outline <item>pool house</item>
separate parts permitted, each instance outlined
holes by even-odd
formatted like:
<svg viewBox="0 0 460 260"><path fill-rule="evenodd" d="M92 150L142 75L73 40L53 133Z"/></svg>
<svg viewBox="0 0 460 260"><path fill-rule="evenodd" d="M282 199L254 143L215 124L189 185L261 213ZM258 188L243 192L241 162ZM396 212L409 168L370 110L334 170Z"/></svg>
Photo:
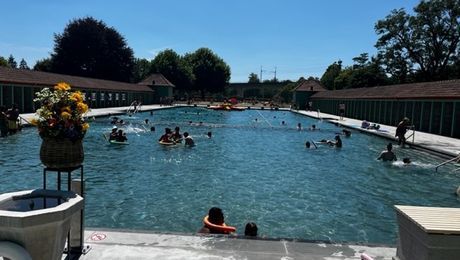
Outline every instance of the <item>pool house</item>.
<svg viewBox="0 0 460 260"><path fill-rule="evenodd" d="M154 74L150 76L144 81L137 84L106 80L66 75L38 71L0 67L0 104L9 107L14 103L18 105L21 113L27 113L34 112L36 108L33 101L35 93L46 87L52 87L59 82L65 82L71 85L73 89L80 90L84 95L85 100L91 108L117 107L122 106L128 106L135 100L142 102L142 104L151 104L156 103L162 98L171 98L173 85L162 74Z"/></svg>
<svg viewBox="0 0 460 260"><path fill-rule="evenodd" d="M366 88L360 88L329 91L319 91L310 96L308 100L312 102L314 110L319 109L321 112L338 115L340 105L345 107L345 117L363 120L388 125L396 126L402 118L408 117L415 128L415 130L449 137L460 138L460 128L458 127L460 122L460 80L442 81L395 85Z"/></svg>

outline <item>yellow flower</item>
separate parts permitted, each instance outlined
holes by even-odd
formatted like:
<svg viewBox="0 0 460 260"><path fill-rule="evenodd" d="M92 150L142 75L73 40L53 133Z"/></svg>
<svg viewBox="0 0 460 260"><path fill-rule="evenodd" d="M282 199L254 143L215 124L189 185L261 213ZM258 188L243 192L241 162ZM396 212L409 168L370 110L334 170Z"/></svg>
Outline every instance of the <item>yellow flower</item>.
<svg viewBox="0 0 460 260"><path fill-rule="evenodd" d="M66 112L71 113L71 109L70 106L66 106L61 108L61 112Z"/></svg>
<svg viewBox="0 0 460 260"><path fill-rule="evenodd" d="M88 110L88 106L84 103L81 102L77 103L77 111L82 114L87 112Z"/></svg>
<svg viewBox="0 0 460 260"><path fill-rule="evenodd" d="M70 119L71 118L71 114L67 112L62 112L61 114L61 118L65 120Z"/></svg>
<svg viewBox="0 0 460 260"><path fill-rule="evenodd" d="M57 84L54 88L56 90L62 91L66 91L70 90L71 86L70 88L70 85L64 82L61 82Z"/></svg>
<svg viewBox="0 0 460 260"><path fill-rule="evenodd" d="M77 91L75 92L73 92L70 97L71 100L77 102L82 102L83 100L81 92Z"/></svg>
<svg viewBox="0 0 460 260"><path fill-rule="evenodd" d="M37 126L39 122L37 119L33 118L30 122L32 125Z"/></svg>
<svg viewBox="0 0 460 260"><path fill-rule="evenodd" d="M84 123L83 125L82 123L82 130L85 131L89 128L89 124L88 123Z"/></svg>

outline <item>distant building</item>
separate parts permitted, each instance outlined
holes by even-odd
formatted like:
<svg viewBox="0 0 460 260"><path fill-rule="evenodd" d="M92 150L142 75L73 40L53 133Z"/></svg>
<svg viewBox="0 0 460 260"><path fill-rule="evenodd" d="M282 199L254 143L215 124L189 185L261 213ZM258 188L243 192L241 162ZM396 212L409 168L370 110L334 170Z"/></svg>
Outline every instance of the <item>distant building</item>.
<svg viewBox="0 0 460 260"><path fill-rule="evenodd" d="M142 104L153 104L161 95L172 96L171 92L163 93L163 88L170 88L174 86L160 74L154 74L148 83L144 82L136 84L98 79L43 72L30 70L16 69L0 67L0 104L8 107L15 102L22 113L29 113L33 112L37 109L33 101L35 93L46 87L51 88L59 82L65 82L71 85L73 89L80 90L84 95L86 103L92 108L128 106L135 100L142 102Z"/></svg>
<svg viewBox="0 0 460 260"><path fill-rule="evenodd" d="M328 91L321 85L322 84L318 81L314 80L304 80L300 82L299 82L296 88L293 89L293 102L296 106L296 108L301 109L303 109L302 110L306 108L308 103L311 102L312 106L311 105L310 109L316 108L315 104L311 101L311 96L318 92Z"/></svg>
<svg viewBox="0 0 460 260"><path fill-rule="evenodd" d="M339 111L339 104L345 104L345 115L343 116L383 124L396 126L402 118L407 117L410 119L416 130L451 137L460 138L460 80L443 81L395 85L366 88L359 88L330 91L321 91L311 96L312 103L323 112L338 115Z"/></svg>
<svg viewBox="0 0 460 260"><path fill-rule="evenodd" d="M272 99L273 97L286 83L270 83L230 83L226 88L226 92L229 97L236 97L241 99L246 98L268 99Z"/></svg>
<svg viewBox="0 0 460 260"><path fill-rule="evenodd" d="M172 98L173 96L173 88L175 87L169 80L165 78L162 74L157 73L151 75L142 81L137 84L139 85L143 85L148 86L154 90L154 96L153 101L154 103L158 103L165 98Z"/></svg>

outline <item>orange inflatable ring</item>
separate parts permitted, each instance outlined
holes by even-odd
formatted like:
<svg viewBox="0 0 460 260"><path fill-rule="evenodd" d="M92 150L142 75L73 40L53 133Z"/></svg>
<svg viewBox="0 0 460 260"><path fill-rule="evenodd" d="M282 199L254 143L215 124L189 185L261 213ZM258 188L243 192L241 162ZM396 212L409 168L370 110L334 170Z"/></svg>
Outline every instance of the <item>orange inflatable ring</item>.
<svg viewBox="0 0 460 260"><path fill-rule="evenodd" d="M203 220L203 222L205 226L214 230L220 231L226 234L231 233L236 231L236 228L231 226L227 226L224 222L222 225L217 225L212 223L208 220L208 216L205 216Z"/></svg>

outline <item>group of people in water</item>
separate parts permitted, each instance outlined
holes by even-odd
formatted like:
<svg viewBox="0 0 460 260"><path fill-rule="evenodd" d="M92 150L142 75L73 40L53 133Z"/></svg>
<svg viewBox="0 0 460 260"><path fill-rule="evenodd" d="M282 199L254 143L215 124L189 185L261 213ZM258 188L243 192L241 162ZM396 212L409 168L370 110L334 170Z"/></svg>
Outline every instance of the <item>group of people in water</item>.
<svg viewBox="0 0 460 260"><path fill-rule="evenodd" d="M203 227L197 233L212 234L231 234L236 232L236 227L228 226L225 222L224 215L221 208L216 207L212 207L209 211L207 216L203 219ZM258 229L257 225L253 222L248 222L245 226L245 230L244 234L248 237L258 237Z"/></svg>
<svg viewBox="0 0 460 260"><path fill-rule="evenodd" d="M8 109L4 106L0 106L0 137L6 137L7 135L11 135L16 133L21 127L18 121L19 117L19 110L16 104L14 104Z"/></svg>
<svg viewBox="0 0 460 260"><path fill-rule="evenodd" d="M113 126L112 130L109 136L109 141L123 142L127 142L128 140L126 134L127 133L124 133L122 129L118 129L118 127L117 126Z"/></svg>

